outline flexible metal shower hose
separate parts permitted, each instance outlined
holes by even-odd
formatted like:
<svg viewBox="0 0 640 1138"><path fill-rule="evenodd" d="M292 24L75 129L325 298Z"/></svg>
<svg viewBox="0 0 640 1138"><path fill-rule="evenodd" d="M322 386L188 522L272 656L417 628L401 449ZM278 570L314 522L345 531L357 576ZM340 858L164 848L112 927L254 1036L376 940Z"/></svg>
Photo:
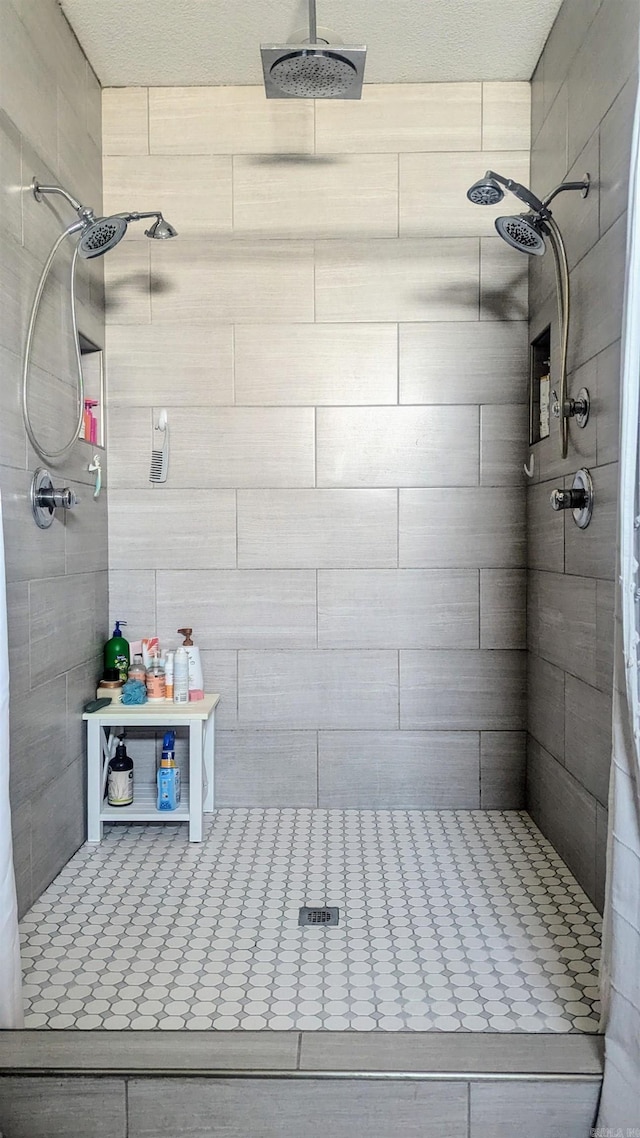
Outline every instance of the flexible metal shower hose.
<svg viewBox="0 0 640 1138"><path fill-rule="evenodd" d="M79 437L82 428L84 407L84 384L77 324L75 289L76 266L78 253L76 246L72 257L70 275L70 303L72 323L72 330L77 369L78 420L73 435L67 444L58 450L46 451L35 435L29 414L28 401L29 370L33 339L37 317L45 285L56 253L67 236L77 228L77 224L62 232L56 240L44 265L35 294L27 330L23 363L22 382L22 409L25 428L30 442L38 454L46 460L60 459L69 452Z"/></svg>
<svg viewBox="0 0 640 1138"><path fill-rule="evenodd" d="M554 260L557 290L558 310L561 344L560 387L559 395L560 417L560 446L562 459L567 458L569 434L569 418L565 412L567 400L567 366L570 311L570 282L566 249L561 232L554 218L550 215L544 219L549 229Z"/></svg>

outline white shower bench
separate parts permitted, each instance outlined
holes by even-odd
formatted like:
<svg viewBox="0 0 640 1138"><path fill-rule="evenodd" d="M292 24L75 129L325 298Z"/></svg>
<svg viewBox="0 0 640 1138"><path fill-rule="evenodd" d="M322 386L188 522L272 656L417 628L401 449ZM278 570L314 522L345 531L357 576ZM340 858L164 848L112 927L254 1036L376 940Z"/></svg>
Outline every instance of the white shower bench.
<svg viewBox="0 0 640 1138"><path fill-rule="evenodd" d="M88 842L98 842L102 840L104 822L127 822L144 821L164 822L189 821L189 841L201 842L203 834L203 814L214 810L214 766L215 710L220 699L219 694L210 694L200 700L181 705L168 701L147 702L143 705L131 706L115 703L96 712L82 714L87 724L87 748L88 776L87 780ZM151 727L167 729L187 726L189 743L188 778L183 786L181 802L175 811L158 811L156 803L156 785L134 786L134 802L123 807L108 806L105 798L108 763L113 754L116 736L128 727Z"/></svg>

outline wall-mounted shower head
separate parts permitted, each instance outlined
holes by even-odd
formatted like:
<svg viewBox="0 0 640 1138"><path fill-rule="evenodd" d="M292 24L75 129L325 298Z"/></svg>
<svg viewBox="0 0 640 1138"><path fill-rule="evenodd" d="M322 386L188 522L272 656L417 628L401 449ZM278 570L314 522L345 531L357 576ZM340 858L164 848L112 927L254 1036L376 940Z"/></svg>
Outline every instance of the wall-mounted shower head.
<svg viewBox="0 0 640 1138"><path fill-rule="evenodd" d="M504 191L496 180L491 171L487 171L484 177L475 182L467 191L467 197L473 204L486 205L495 205L504 199Z"/></svg>
<svg viewBox="0 0 640 1138"><path fill-rule="evenodd" d="M85 260L100 256L114 248L124 236L130 222L151 218L156 219L144 233L150 239L163 240L177 236L177 230L165 220L160 211L131 212L96 218L93 210L81 204L62 187L41 185L34 176L32 180L33 194L37 201L42 201L45 194L58 194L65 198L78 214L79 220L67 228L66 235L81 233L77 248L79 256Z"/></svg>
<svg viewBox="0 0 640 1138"><path fill-rule="evenodd" d="M495 227L499 235L513 248L531 255L540 255L544 254L546 247L544 238L541 231L540 218L536 213L506 216L500 216L495 221Z"/></svg>
<svg viewBox="0 0 640 1138"><path fill-rule="evenodd" d="M366 53L366 46L343 46L332 33L322 28L322 36L318 35L316 21L315 0L309 0L309 39L302 41L304 32L296 34L292 42L285 44L261 44L261 52L266 98L312 98L361 99Z"/></svg>
<svg viewBox="0 0 640 1138"><path fill-rule="evenodd" d="M117 216L100 218L92 222L88 222L78 242L78 255L84 259L91 259L102 255L114 248L124 236L127 230L127 222L125 218Z"/></svg>

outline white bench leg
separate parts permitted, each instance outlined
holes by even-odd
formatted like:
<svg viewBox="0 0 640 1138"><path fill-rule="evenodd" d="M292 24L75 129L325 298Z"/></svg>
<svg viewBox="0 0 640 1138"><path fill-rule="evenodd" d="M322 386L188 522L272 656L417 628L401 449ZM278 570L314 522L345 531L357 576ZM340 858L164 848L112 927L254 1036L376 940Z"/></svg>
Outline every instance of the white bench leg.
<svg viewBox="0 0 640 1138"><path fill-rule="evenodd" d="M203 821L203 725L202 721L190 721L189 728L189 841L202 841Z"/></svg>
<svg viewBox="0 0 640 1138"><path fill-rule="evenodd" d="M89 842L101 842L103 834L103 825L100 819L102 804L102 758L101 727L99 721L90 719L87 723L87 813L88 827L87 838Z"/></svg>

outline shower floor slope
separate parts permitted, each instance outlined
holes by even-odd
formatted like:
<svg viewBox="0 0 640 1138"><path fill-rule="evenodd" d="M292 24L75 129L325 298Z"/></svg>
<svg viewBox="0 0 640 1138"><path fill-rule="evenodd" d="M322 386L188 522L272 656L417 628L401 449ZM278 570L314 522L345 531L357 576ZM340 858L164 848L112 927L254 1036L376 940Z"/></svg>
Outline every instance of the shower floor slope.
<svg viewBox="0 0 640 1138"><path fill-rule="evenodd" d="M207 824L203 843L189 843L185 826L144 824L108 827L102 844L82 847L21 922L26 1027L54 1029L380 1031L597 1032L600 917L559 856L524 812L266 809L220 809ZM339 907L338 927L297 926L302 905Z"/></svg>

